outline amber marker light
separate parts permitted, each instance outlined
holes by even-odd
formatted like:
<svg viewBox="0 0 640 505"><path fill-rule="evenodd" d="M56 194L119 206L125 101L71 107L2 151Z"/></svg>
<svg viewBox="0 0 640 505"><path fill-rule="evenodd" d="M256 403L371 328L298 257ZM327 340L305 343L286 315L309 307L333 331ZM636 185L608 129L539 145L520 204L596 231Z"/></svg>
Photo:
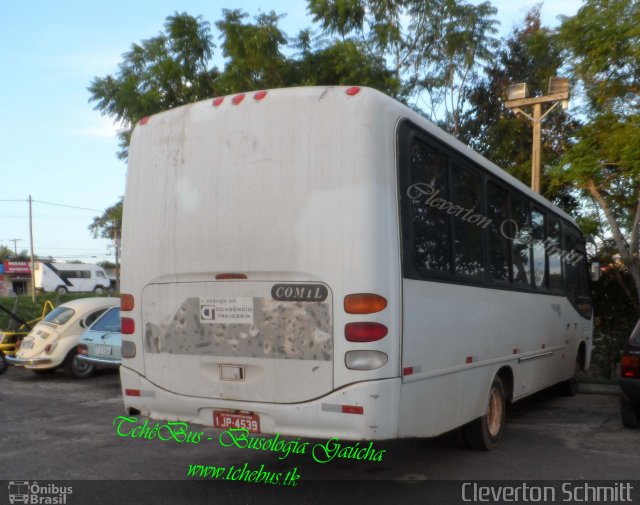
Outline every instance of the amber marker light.
<svg viewBox="0 0 640 505"><path fill-rule="evenodd" d="M385 309L387 305L387 300L380 295L368 293L360 293L356 294L351 294L344 297L344 311L351 314L370 314L379 312Z"/></svg>
<svg viewBox="0 0 640 505"><path fill-rule="evenodd" d="M120 297L120 307L122 311L129 311L133 310L134 306L134 299L133 295L127 294L121 294Z"/></svg>

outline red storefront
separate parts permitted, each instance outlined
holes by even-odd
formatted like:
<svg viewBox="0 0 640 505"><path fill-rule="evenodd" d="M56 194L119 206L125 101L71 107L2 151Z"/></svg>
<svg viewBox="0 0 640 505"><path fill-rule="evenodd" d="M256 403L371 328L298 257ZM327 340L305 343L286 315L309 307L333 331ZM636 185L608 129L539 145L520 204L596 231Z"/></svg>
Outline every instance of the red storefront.
<svg viewBox="0 0 640 505"><path fill-rule="evenodd" d="M19 295L27 294L31 293L31 270L29 261L4 261L0 266L0 296L5 296L14 294Z"/></svg>

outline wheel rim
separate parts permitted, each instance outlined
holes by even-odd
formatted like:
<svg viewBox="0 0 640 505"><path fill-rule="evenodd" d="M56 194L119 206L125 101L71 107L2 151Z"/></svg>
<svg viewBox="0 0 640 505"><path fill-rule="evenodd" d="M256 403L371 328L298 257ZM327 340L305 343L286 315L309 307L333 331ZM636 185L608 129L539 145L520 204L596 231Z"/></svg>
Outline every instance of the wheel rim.
<svg viewBox="0 0 640 505"><path fill-rule="evenodd" d="M501 430L504 410L504 405L502 399L502 395L498 388L492 388L489 399L489 405L487 413L487 427L489 432L492 437L498 436Z"/></svg>
<svg viewBox="0 0 640 505"><path fill-rule="evenodd" d="M88 363L78 359L77 355L73 360L72 366L73 372L80 375L83 374L88 370L91 365Z"/></svg>

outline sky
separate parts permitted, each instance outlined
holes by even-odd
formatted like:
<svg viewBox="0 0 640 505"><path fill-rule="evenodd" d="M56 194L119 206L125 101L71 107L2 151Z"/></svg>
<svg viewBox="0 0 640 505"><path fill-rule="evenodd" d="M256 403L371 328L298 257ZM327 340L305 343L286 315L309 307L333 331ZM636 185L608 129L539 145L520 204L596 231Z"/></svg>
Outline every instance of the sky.
<svg viewBox="0 0 640 505"><path fill-rule="evenodd" d="M116 126L92 107L87 88L93 77L116 73L122 54L128 51L132 43L155 36L162 30L165 18L177 11L202 16L212 24L216 40L218 35L212 23L221 18L223 8L241 8L252 16L273 10L278 14L286 14L279 26L290 36L313 24L304 0L272 1L267 6L256 0L221 2L213 0L110 0L103 2L84 0L28 0L20 2L4 1L0 21L0 61L3 71L0 75L0 244L20 251L29 249L29 194L32 198L34 252L37 258L51 256L60 261L80 260L86 262L113 261L113 251L109 240L94 239L88 229L93 219L118 200L125 190L126 163L117 158ZM498 8L501 36L507 35L536 1L500 0L491 3ZM547 26L557 26L559 15L573 16L583 3L579 0L557 0L542 5L542 21ZM217 52L214 63L220 68L225 64Z"/></svg>

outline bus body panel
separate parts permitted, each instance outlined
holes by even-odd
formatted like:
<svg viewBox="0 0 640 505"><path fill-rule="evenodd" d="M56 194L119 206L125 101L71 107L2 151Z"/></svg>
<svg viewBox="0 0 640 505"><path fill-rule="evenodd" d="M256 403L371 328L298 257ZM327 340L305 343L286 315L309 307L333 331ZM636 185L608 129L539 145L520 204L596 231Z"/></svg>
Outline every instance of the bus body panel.
<svg viewBox="0 0 640 505"><path fill-rule="evenodd" d="M400 378L363 382L347 386L321 398L303 403L283 404L214 399L181 395L158 388L144 377L130 369L120 367L123 392L126 406L154 419L185 422L212 426L214 409L249 411L260 415L260 426L263 433L278 433L283 435L331 439L337 437L341 440L364 440L391 439L397 436ZM341 413L340 405L357 405L363 408L364 414ZM127 396L125 387L140 390L140 396Z"/></svg>
<svg viewBox="0 0 640 505"><path fill-rule="evenodd" d="M587 365L590 352L590 321L580 319L564 297L403 278L399 197L397 128L407 119L502 182L519 191L540 208L573 224L570 217L466 146L394 100L366 87L354 96L347 96L343 87L270 90L262 100L247 96L235 106L227 96L219 106L203 101L156 115L133 130L124 210L122 292L134 295L134 309L121 314L132 319L136 330L122 339L135 344L135 355L124 357L120 368L125 408L159 419L177 419L212 425L213 409L248 411L260 415L262 432L314 437L368 439L437 435L479 417L486 411L488 390L495 374L505 367L513 371L513 400L570 376L578 347L586 339ZM311 321L319 315L295 305L309 302L275 300L271 291L278 285L326 285L330 324ZM208 307L235 297L238 310L252 305L258 319L239 327L206 322ZM371 314L346 314L344 297L355 292L381 294L389 303L384 310ZM389 334L378 341L362 343L346 341L345 325L356 322L376 322L386 326ZM388 361L372 371L347 368L347 353L362 350L382 352ZM278 357L251 354L246 346L262 330L271 345L284 345ZM310 336L316 331L329 358L304 354L303 341L314 346L313 338L287 339L293 334ZM243 368L243 381L222 379L223 366ZM281 333L267 326L267 316L279 322ZM302 328L292 329L294 317L301 317ZM247 278L223 279L233 273ZM139 395L127 395L127 389L139 390ZM282 318L267 311L282 310ZM216 342L225 349L216 355Z"/></svg>
<svg viewBox="0 0 640 505"><path fill-rule="evenodd" d="M262 102L247 99L237 107L226 101L219 109L205 101L153 116L145 125L137 127L132 137L124 211L122 292L135 295L136 307L128 316L135 320L136 334L122 337L136 343L137 356L123 359L123 366L145 375L157 385L182 394L214 398L228 394L242 401L253 401L269 392L271 401L295 402L316 398L348 384L400 376L401 292L398 234L394 129L398 119L398 103L370 89L356 97L348 97L341 88L302 88L290 90L271 90ZM180 373L175 350L167 347L147 354L148 343L154 339L153 327L170 324L188 298L191 318L197 299L223 297L229 285L237 287L234 296L266 300L272 286L289 283L322 283L331 293L331 331L319 336L330 340L331 360L296 362L297 347L281 359L225 356L224 363L202 356L199 350L189 351L194 369ZM344 313L343 299L349 293L375 293L389 300L384 312L362 316ZM358 321L379 322L388 327L389 337L366 345L345 340L345 324ZM386 354L386 364L373 370L350 370L345 363L346 352L364 348ZM219 375L211 371L221 364L243 366L249 375L240 383L222 385ZM195 323L184 342L187 347L209 338L209 327ZM216 281L216 275L241 272L248 280ZM286 327L293 323L284 317L280 340L286 340ZM258 297L252 290L256 283L266 286ZM257 330L248 325L238 331L250 335ZM170 307L158 308L161 300L170 300ZM177 286L194 286L187 295ZM388 142L377 141L382 134Z"/></svg>

